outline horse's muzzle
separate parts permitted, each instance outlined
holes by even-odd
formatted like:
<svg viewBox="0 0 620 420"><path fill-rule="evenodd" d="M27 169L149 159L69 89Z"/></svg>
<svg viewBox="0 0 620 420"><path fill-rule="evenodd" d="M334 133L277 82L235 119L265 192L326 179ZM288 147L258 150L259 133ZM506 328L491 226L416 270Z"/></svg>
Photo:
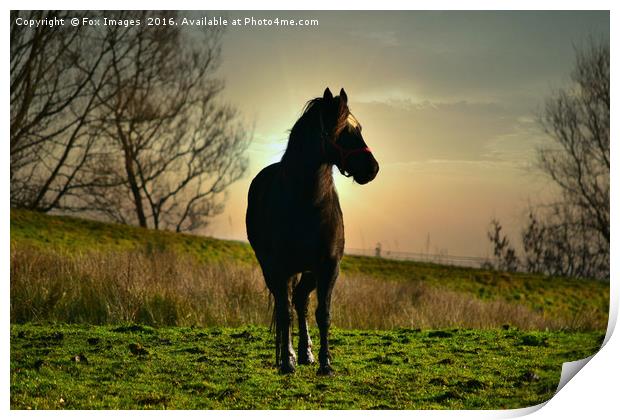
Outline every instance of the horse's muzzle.
<svg viewBox="0 0 620 420"><path fill-rule="evenodd" d="M372 155L369 155L370 158L368 164L368 169L360 173L354 173L353 176L354 179L358 184L363 185L368 183L372 181L376 176L379 170L379 165Z"/></svg>

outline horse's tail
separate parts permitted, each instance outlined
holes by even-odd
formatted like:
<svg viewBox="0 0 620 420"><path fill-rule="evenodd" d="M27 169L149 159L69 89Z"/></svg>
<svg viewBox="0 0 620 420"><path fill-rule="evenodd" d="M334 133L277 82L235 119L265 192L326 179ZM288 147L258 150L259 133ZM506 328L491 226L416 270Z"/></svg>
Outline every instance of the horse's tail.
<svg viewBox="0 0 620 420"><path fill-rule="evenodd" d="M279 367L281 362L281 353L280 355L281 347L281 336L280 331L276 328L275 336L276 348L276 367Z"/></svg>
<svg viewBox="0 0 620 420"><path fill-rule="evenodd" d="M268 312L270 308L272 313L271 316L270 326L269 328L270 332L273 332L276 324L276 313L273 294L270 291L268 299Z"/></svg>
<svg viewBox="0 0 620 420"><path fill-rule="evenodd" d="M271 319L270 326L270 332L273 333L275 332L276 358L276 366L279 366L281 358L280 351L281 338L277 326L277 316L276 311L275 300L272 293L270 291L269 295L268 308L273 306Z"/></svg>

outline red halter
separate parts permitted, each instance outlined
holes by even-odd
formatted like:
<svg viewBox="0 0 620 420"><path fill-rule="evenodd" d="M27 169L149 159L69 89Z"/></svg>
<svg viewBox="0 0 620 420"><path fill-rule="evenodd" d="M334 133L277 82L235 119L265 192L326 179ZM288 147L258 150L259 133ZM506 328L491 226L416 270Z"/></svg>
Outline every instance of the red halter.
<svg viewBox="0 0 620 420"><path fill-rule="evenodd" d="M339 153L340 161L340 165L337 165L338 168L343 175L350 178L351 174L346 174L344 168L347 160L349 156L360 153L372 153L370 148L367 146L362 148L352 149L348 149L344 148L338 144L333 140L330 139L330 143L334 146Z"/></svg>
<svg viewBox="0 0 620 420"><path fill-rule="evenodd" d="M349 177L353 175L346 173L346 169L344 169L347 159L351 156L355 154L362 153L372 153L370 148L368 146L361 148L351 149L347 149L341 146L324 130L322 114L320 116L320 122L322 133L323 140L327 139L334 148L338 151L340 163L336 165L343 176ZM322 142L322 148L324 155L325 153L324 142Z"/></svg>

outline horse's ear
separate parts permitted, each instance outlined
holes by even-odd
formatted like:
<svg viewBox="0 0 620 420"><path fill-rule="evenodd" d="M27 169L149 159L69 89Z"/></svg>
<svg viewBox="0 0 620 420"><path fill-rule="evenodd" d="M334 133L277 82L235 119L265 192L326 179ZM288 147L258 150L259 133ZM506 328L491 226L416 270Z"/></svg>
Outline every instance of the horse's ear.
<svg viewBox="0 0 620 420"><path fill-rule="evenodd" d="M340 94L340 99L343 104L346 105L348 101L348 98L346 93L344 89L342 88L341 87Z"/></svg>
<svg viewBox="0 0 620 420"><path fill-rule="evenodd" d="M325 101L329 101L333 100L333 96L329 88L327 87L324 92L323 97L323 98Z"/></svg>

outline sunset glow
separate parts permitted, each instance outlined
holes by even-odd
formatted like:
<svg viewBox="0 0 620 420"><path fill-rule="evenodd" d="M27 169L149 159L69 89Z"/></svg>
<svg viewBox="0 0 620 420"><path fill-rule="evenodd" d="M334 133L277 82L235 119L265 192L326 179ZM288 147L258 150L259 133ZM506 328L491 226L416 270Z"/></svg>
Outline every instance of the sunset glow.
<svg viewBox="0 0 620 420"><path fill-rule="evenodd" d="M609 38L609 12L413 12L261 12L254 15L319 19L319 27L289 28L228 28L223 39L221 75L226 81L225 98L240 109L246 120L255 127L253 144L249 148L250 167L244 178L231 187L225 211L205 232L218 237L246 240L244 218L249 183L262 167L279 160L286 147L288 131L299 117L306 101L321 95L326 86L337 92L342 86L347 90L351 111L363 127L363 136L380 164L380 173L371 184L360 186L334 172L344 214L347 248L373 248L379 241L385 250L446 252L454 255L487 256L490 251L486 234L491 218L500 218L509 234L517 240L528 204L543 202L551 197L552 190L543 176L532 168L536 150L546 139L535 118L553 88L565 85L574 62L574 46L585 42L588 36Z"/></svg>

